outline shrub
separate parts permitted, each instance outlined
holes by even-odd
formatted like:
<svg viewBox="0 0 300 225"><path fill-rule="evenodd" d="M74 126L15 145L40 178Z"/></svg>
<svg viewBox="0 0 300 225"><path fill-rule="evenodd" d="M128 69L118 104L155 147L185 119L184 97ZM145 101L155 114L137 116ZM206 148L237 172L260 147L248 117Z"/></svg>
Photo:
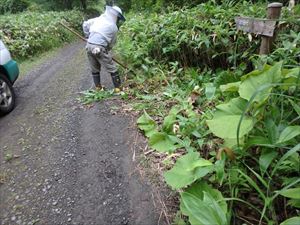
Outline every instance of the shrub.
<svg viewBox="0 0 300 225"><path fill-rule="evenodd" d="M62 43L73 39L73 35L59 24L60 21L66 21L69 25L75 29L80 30L82 21L82 14L78 11L67 11L65 12L49 12L45 13L29 12L16 15L6 15L0 17L0 37L6 44L14 57L22 59L31 56L58 46Z"/></svg>
<svg viewBox="0 0 300 225"><path fill-rule="evenodd" d="M235 68L242 63L247 69L251 65L250 58L257 54L259 50L260 40L259 36L252 35L237 31L234 19L237 16L248 16L260 18L264 18L266 13L265 4L253 4L246 2L239 4L230 4L218 5L211 3L200 4L196 7L189 9L184 8L176 11L170 8L167 14L156 13L133 15L124 25L121 29L122 36L119 44L122 56L136 65L149 65L149 63L154 61L164 63L178 61L181 67L208 67L214 70L218 68ZM295 35L285 31L291 29L295 30L299 29L299 22L292 18L293 22L287 28L281 31L276 44L278 48L284 47L285 43L295 41ZM293 58L294 64L300 59L292 51L285 51L283 56L275 57L274 60ZM286 18L290 15L284 12L282 17Z"/></svg>
<svg viewBox="0 0 300 225"><path fill-rule="evenodd" d="M30 5L28 1L24 0L1 0L0 3L0 14L9 13L15 13L25 11L29 6Z"/></svg>

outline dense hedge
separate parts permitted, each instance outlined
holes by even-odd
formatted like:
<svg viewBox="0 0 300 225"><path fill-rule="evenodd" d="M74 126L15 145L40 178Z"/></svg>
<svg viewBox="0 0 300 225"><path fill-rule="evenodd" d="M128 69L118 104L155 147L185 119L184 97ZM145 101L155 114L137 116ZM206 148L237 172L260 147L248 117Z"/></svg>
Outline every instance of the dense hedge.
<svg viewBox="0 0 300 225"><path fill-rule="evenodd" d="M74 37L73 35L59 24L60 21L65 21L74 29L80 30L83 19L82 13L78 11L67 11L63 12L58 12L36 13L29 12L13 15L0 16L0 37L10 50L13 56L20 59L26 58L48 50L54 47L56 47L65 42L71 41Z"/></svg>
<svg viewBox="0 0 300 225"><path fill-rule="evenodd" d="M164 14L156 13L134 15L121 29L123 36L120 44L121 52L126 59L138 65L143 64L147 65L149 61L157 61L161 63L178 61L181 66L187 67L191 66L217 68L229 68L251 60L249 59L259 51L260 40L259 36L245 34L237 31L235 24L234 18L241 15L246 16L262 18L266 17L266 4L252 4L248 2L244 2L241 4L227 4L219 5L212 3L201 4L191 9L187 9L175 10L169 9L169 13ZM289 33L288 29L298 30L290 26L295 26L296 24L289 26L284 32L284 35L280 34L277 44L279 48L287 42L291 43L296 39ZM287 10L283 8L283 19L288 16ZM287 56L294 59L295 55L286 51ZM281 56L275 58L283 58Z"/></svg>

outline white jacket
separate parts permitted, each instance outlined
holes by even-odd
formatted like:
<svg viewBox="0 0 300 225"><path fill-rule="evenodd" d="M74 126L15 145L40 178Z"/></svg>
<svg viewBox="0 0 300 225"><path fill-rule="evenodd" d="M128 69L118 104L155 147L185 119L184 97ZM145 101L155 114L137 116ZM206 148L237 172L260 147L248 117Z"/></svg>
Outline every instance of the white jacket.
<svg viewBox="0 0 300 225"><path fill-rule="evenodd" d="M85 34L88 38L88 42L93 44L100 45L109 48L107 49L111 49L116 42L117 38L118 27L116 26L117 17L106 10L106 12L99 17L94 18L84 22L83 25L83 30Z"/></svg>

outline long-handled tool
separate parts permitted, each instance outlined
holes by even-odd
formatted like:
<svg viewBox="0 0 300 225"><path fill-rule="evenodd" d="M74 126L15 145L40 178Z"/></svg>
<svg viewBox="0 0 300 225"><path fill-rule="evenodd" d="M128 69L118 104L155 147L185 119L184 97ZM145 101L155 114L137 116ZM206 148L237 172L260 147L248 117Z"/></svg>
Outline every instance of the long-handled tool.
<svg viewBox="0 0 300 225"><path fill-rule="evenodd" d="M72 29L68 26L61 22L60 23L61 25L68 30L74 34L78 37L83 41L87 42L87 39L85 38L77 32ZM135 75L137 74L132 70L130 69L126 66L114 58L112 58L113 60L114 61L122 67L127 70L131 72Z"/></svg>

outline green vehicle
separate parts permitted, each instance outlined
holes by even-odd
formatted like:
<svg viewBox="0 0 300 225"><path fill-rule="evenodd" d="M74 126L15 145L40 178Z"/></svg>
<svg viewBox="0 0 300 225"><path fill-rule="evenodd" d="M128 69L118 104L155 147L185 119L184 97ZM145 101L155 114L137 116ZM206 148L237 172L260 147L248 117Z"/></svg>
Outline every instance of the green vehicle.
<svg viewBox="0 0 300 225"><path fill-rule="evenodd" d="M16 98L13 86L14 83L18 77L19 73L19 69L17 63L13 60L12 59L10 53L2 41L1 39L0 41L0 114L1 116L7 114L13 110L15 106Z"/></svg>

